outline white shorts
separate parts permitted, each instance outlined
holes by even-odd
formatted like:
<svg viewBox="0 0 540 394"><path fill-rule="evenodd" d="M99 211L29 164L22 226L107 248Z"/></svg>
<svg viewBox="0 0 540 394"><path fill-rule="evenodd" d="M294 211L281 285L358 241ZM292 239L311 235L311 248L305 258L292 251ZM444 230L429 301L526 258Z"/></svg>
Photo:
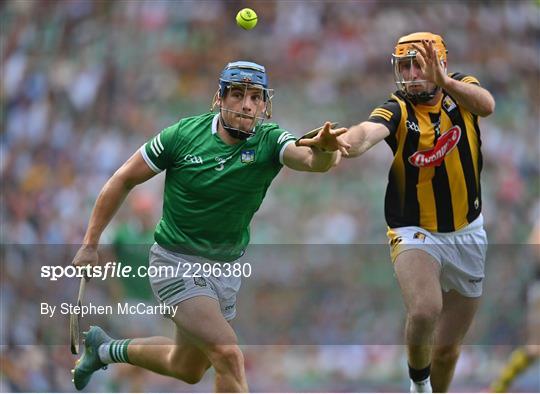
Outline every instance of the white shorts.
<svg viewBox="0 0 540 394"><path fill-rule="evenodd" d="M467 297L478 297L482 295L483 281L485 274L485 262L488 242L486 234L483 228L483 216L481 215L465 227L455 232L445 233L430 232L420 227L412 226L389 229L387 234L389 238L391 257L393 264L399 254L406 250L417 249L422 250L431 255L441 265L441 272L440 281L443 291L447 292L453 289Z"/></svg>
<svg viewBox="0 0 540 394"><path fill-rule="evenodd" d="M193 265L207 263L220 263L197 256L187 255L168 250L155 243L150 250L150 266L155 267L155 272L161 272L161 275L149 278L152 289L159 302L172 307L187 299L197 296L207 296L218 301L222 314L227 321L232 320L236 315L236 297L241 285L241 277L225 276L191 276L194 272ZM175 274L170 275L171 271Z"/></svg>

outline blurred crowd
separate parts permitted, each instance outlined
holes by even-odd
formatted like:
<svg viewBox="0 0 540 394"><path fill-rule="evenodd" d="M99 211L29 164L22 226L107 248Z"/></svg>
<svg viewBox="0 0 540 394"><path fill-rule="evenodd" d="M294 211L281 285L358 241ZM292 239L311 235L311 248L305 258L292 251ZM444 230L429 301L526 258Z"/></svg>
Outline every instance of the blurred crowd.
<svg viewBox="0 0 540 394"><path fill-rule="evenodd" d="M389 60L397 38L413 31L430 31L443 35L449 49L449 70L475 75L497 100L496 113L481 121L484 161L482 184L485 225L491 245L518 245L525 242L535 220L540 216L539 106L540 98L540 7L537 1L432 2L328 1L170 1L166 0L96 1L78 0L14 1L0 2L0 95L1 115L0 166L2 185L0 210L2 251L0 341L1 391L72 391L68 375L72 359L58 341L46 340L52 331L65 329L67 322L42 326L43 320L24 312L36 310L39 296L58 301L75 294L77 283L67 281L60 289L39 279L36 269L25 268L34 253L5 252L13 244L75 245L81 242L92 205L107 178L145 141L180 118L208 111L220 71L227 62L243 58L266 65L275 94L273 120L297 136L329 119L348 127L362 120L395 89ZM289 348L284 344L295 343L294 333L260 352L256 340L246 346L248 378L253 388L266 391L339 390L369 391L398 390L406 382L403 353L392 338L373 347L345 346L327 338L335 328L326 324L337 316L351 317L345 329L362 331L364 322L371 322L384 339L400 335L402 309L386 255L376 265L331 276L335 283L346 279L341 292L349 297L315 292L332 282L311 258L265 268L266 274L246 282L243 333L248 339L267 326L258 322L251 331L246 320L259 318L252 303L267 304L266 318L279 314L283 328L297 324L279 311L287 292L276 295L282 285L291 286L301 273L290 265L313 266L309 283L304 279L299 283L313 290L295 288L297 309L308 302L319 303L322 311L337 310L321 315L310 346ZM252 226L252 244L363 244L385 249L386 237L382 203L391 156L389 148L381 144L361 158L344 162L328 174L302 174L284 170L274 182ZM493 295L503 282L505 296L485 300L486 318L478 323L489 329L480 347L466 348L456 383L485 384L509 349L484 346L503 336L519 339L520 292L529 272L526 252L518 247L514 257L503 262L504 253L492 253L494 262L487 261ZM101 240L105 244L144 244L161 213L162 174L134 190ZM95 381L92 390L164 391L211 390L210 377L197 387L181 386L175 381L146 374L133 375L128 366ZM258 11L259 23L253 31L243 31L234 24L235 13L246 5ZM107 300L130 292L104 285L88 297ZM168 324L160 320L154 325L140 324L133 334L156 335ZM525 382L525 390L539 391L540 381ZM370 343L368 339L354 338L351 343ZM68 253L56 264L70 262ZM471 375L467 366L475 365L476 373ZM306 328L299 324L297 336ZM512 317L501 311L514 310ZM128 335L119 327L117 335Z"/></svg>

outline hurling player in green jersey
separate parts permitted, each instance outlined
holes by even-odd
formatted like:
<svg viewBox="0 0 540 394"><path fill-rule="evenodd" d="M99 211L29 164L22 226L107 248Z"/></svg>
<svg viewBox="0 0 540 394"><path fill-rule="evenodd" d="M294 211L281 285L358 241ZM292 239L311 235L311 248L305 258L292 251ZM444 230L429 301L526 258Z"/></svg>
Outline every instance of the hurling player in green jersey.
<svg viewBox="0 0 540 394"><path fill-rule="evenodd" d="M241 257L249 241L249 223L262 202L269 185L284 165L298 171L325 172L335 164L340 154L347 155L348 144L338 137L347 129L333 129L328 121L315 137L302 139L295 144L296 138L277 124L262 123L271 116L272 94L264 67L251 62L240 61L227 64L222 72L212 106L219 111L186 118L166 128L140 148L107 182L98 197L89 222L82 246L74 258L73 264L79 266L98 264L97 248L101 234L130 190L165 170L163 214L154 234L155 243L150 250L150 267L183 267L192 263L231 264ZM169 314L176 326L176 339L160 337L112 340L101 328L94 326L85 334L85 352L72 372L76 389L84 389L94 372L110 363L128 363L193 384L199 381L211 365L215 370L215 387L217 391L244 392L248 390L245 374L243 355L238 345L237 337L229 322L236 315L236 297L241 281L240 276L220 276L186 277L183 270L176 270L175 274L149 278L159 303L175 311Z"/></svg>

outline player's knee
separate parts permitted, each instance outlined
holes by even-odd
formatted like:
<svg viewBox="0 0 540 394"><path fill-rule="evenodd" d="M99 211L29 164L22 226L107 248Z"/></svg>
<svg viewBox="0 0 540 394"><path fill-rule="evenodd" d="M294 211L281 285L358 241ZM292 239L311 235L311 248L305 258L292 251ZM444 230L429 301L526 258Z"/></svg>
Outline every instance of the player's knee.
<svg viewBox="0 0 540 394"><path fill-rule="evenodd" d="M408 316L412 323L418 326L434 326L440 316L442 307L434 303L427 303L413 308L409 311Z"/></svg>
<svg viewBox="0 0 540 394"><path fill-rule="evenodd" d="M187 359L181 355L179 356L176 351L172 351L169 356L168 363L169 361L169 374L173 377L189 384L195 384L199 382L203 377L207 369L209 364L204 366Z"/></svg>
<svg viewBox="0 0 540 394"><path fill-rule="evenodd" d="M442 346L437 348L433 355L433 362L440 364L452 364L456 362L459 357L460 353L460 345L451 345L449 346Z"/></svg>
<svg viewBox="0 0 540 394"><path fill-rule="evenodd" d="M244 357L238 345L215 345L211 351L209 357L214 367L218 371L223 372L232 373L236 375L239 371L243 370L244 364Z"/></svg>
<svg viewBox="0 0 540 394"><path fill-rule="evenodd" d="M204 372L194 372L196 373L189 374L185 374L182 380L187 383L192 385L196 384L201 381L203 376L204 376Z"/></svg>
<svg viewBox="0 0 540 394"><path fill-rule="evenodd" d="M173 376L175 378L189 384L195 384L201 381L204 375L206 370L199 369L193 368L185 368L176 366L172 368Z"/></svg>

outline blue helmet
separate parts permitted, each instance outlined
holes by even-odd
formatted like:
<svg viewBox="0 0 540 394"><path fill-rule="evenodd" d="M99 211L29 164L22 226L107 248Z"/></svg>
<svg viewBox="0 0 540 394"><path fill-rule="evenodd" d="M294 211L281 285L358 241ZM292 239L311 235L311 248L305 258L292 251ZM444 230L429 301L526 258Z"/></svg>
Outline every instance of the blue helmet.
<svg viewBox="0 0 540 394"><path fill-rule="evenodd" d="M238 83L243 83L262 87L264 92L263 96L265 101L269 98L268 85L268 78L266 72L265 67L253 62L245 61L235 61L227 64L221 73L219 80L219 86L220 96L224 98L227 89L231 84Z"/></svg>
<svg viewBox="0 0 540 394"><path fill-rule="evenodd" d="M235 138L240 139L245 139L255 134L256 127L267 119L271 118L272 112L272 104L273 90L268 88L268 78L266 72L265 67L253 62L245 61L235 61L227 64L221 73L219 80L219 88L214 96L211 108L212 111L219 104L220 112L220 122L228 133ZM262 114L255 114L254 120L250 130L240 130L226 124L221 111L225 111L239 114L231 109L223 108L223 110L219 99L225 98L227 91L231 86L237 84L244 85L245 89L252 88L260 88L263 93L263 99L265 103L265 107Z"/></svg>

